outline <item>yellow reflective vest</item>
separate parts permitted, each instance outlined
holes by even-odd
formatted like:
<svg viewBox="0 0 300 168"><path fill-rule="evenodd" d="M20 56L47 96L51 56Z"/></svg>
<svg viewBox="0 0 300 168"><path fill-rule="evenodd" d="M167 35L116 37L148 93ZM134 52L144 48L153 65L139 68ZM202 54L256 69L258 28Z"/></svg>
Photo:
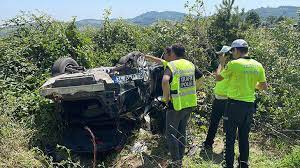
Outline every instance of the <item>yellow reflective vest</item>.
<svg viewBox="0 0 300 168"><path fill-rule="evenodd" d="M197 106L196 81L195 83L195 67L193 63L184 59L178 59L180 60L176 60L169 62L168 62L167 66L170 70L172 73L172 82L170 83L171 97L171 101L176 112L186 108L193 107Z"/></svg>
<svg viewBox="0 0 300 168"><path fill-rule="evenodd" d="M168 62L164 60L162 60L162 62L164 70L166 69Z"/></svg>

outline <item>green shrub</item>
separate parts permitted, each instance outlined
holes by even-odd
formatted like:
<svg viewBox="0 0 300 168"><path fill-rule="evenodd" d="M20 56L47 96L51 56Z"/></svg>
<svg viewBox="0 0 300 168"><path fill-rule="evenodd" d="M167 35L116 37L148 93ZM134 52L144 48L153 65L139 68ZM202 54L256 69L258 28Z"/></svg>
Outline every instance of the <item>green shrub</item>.
<svg viewBox="0 0 300 168"><path fill-rule="evenodd" d="M300 63L298 56L298 52L300 49L300 45L298 41L300 34L292 28L292 24L285 22L272 29L251 29L247 32L246 37L250 44L251 48L250 55L263 64L266 70L267 79L270 86L268 91L259 94L259 106L257 115L257 119L264 124L271 124L275 129L279 131L287 129L295 130L300 127L300 118L299 114L300 104L298 103L300 100L300 89L299 91L300 71L299 67Z"/></svg>
<svg viewBox="0 0 300 168"><path fill-rule="evenodd" d="M287 155L281 160L280 161L277 167L280 168L299 168L300 166L300 148L299 146L295 146L297 147L294 147L291 153Z"/></svg>
<svg viewBox="0 0 300 168"><path fill-rule="evenodd" d="M110 22L106 16L103 26L99 29L93 28L87 28L80 31L75 27L75 19L68 23L63 23L56 21L45 15L24 14L8 21L7 25L14 27L6 36L0 37L0 151L0 166L7 165L14 167L27 167L31 165L35 167L47 166L52 164L50 159L44 157L41 151L36 148L43 149L46 144L56 144L60 139L61 125L53 103L39 95L39 88L49 77L51 66L56 59L63 56L71 56L81 65L87 67L110 66L115 64L121 57L134 50L152 54L156 56L161 56L165 47L175 43L182 43L186 47L188 59L194 62L205 74L200 91L199 107L195 114L201 114L200 120L206 124L210 113L213 96L212 90L215 82L212 75L208 71L213 70L212 65L215 59L214 48L220 46L212 46L212 44L221 45L228 43L234 38L245 37L251 47L251 56L263 64L266 70L267 78L271 88L266 92L259 93L259 107L255 118L259 123L259 129L265 131L271 131L266 125L275 128L278 132L283 133L300 128L300 117L299 113L300 105L300 98L299 83L300 79L299 58L300 45L298 41L300 37L299 31L294 30L290 21L282 22L273 29L257 28L250 28L245 31L229 32L228 37L219 37L227 29L220 29L221 25L216 25L216 21L226 17L218 15L206 18L196 17L190 15L182 22L176 22L162 21L148 27L136 26L121 20ZM238 13L231 16L227 26L237 29L245 30L243 21ZM279 164L284 165L288 164L298 167L299 149L297 148ZM17 146L14 150L8 151L10 145ZM217 37L212 36L211 32L216 32ZM18 152L17 160L13 159ZM299 138L294 132L293 137ZM2 151L9 152L6 156Z"/></svg>
<svg viewBox="0 0 300 168"><path fill-rule="evenodd" d="M38 168L43 166L43 165L47 166L47 160L41 151L35 148L29 148L28 145L30 141L31 137L33 133L33 130L29 129L25 126L23 126L16 121L12 118L4 115L0 115L0 167L4 167L27 168L33 168L31 167Z"/></svg>

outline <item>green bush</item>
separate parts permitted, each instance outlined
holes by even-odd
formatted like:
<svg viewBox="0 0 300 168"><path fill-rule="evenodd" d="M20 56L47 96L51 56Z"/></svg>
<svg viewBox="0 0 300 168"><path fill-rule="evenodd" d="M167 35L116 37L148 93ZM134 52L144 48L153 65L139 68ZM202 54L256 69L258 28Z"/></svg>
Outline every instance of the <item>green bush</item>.
<svg viewBox="0 0 300 168"><path fill-rule="evenodd" d="M0 165L7 165L11 167L39 167L47 163L42 163L40 159L40 152L35 150L35 146L43 150L46 144L53 144L59 141L60 122L56 122L58 118L54 110L54 105L44 98L39 95L39 88L45 81L49 77L49 73L53 63L58 58L64 56L70 56L77 60L81 65L90 66L90 58L92 58L92 49L88 44L92 41L81 35L74 25L74 21L68 24L55 21L47 16L43 15L38 16L30 14L24 14L8 21L7 25L14 28L11 32L0 39L0 107L0 116L7 121L6 125L1 126L2 140L1 146L3 153L0 153L1 160ZM16 146L16 149L8 152L9 145Z"/></svg>
<svg viewBox="0 0 300 168"><path fill-rule="evenodd" d="M75 19L68 23L58 22L45 15L23 14L6 22L12 29L8 34L0 38L0 154L0 165L8 165L12 167L29 167L28 165L35 167L47 166L53 164L49 158L43 156L41 151L46 144L56 144L60 139L61 125L53 103L39 95L39 88L49 77L51 66L56 59L63 56L71 56L81 65L88 67L110 66L115 64L121 57L134 50L152 54L156 56L162 56L164 47L176 43L182 43L186 47L188 59L194 62L205 73L205 77L200 88L198 114L204 114L200 120L207 119L211 110L213 95L212 90L215 82L210 72L215 60L214 48L230 43L234 38L245 37L251 47L251 55L265 67L270 88L267 92L259 93L259 107L255 118L259 125L259 130L271 132L269 127L275 128L277 132L287 134L283 131L289 131L289 136L300 138L292 131L300 128L300 117L299 113L300 105L300 93L299 89L300 73L299 51L300 47L299 42L300 32L292 28L292 24L289 20L282 22L272 29L258 28L248 28L243 21L242 15L231 7L229 11L234 13L228 20L219 25L218 21L228 15L224 11L212 17L205 18L191 15L187 16L183 22L173 22L167 21L159 22L148 27L142 27L119 20L112 22L105 17L104 25L98 29L94 28L85 28L80 31L75 27ZM284 165L289 164L297 167L298 151L298 147L292 154L287 156L280 164ZM232 30L225 35L222 24L226 24ZM9 151L9 145L15 145L16 149ZM13 159L18 152L17 160ZM296 138L293 143L298 143Z"/></svg>
<svg viewBox="0 0 300 168"><path fill-rule="evenodd" d="M292 152L284 157L283 159L279 161L279 163L277 167L280 168L299 168L300 166L300 148L299 146L295 146L297 147L294 147Z"/></svg>
<svg viewBox="0 0 300 168"><path fill-rule="evenodd" d="M300 71L299 67L300 63L298 57L298 52L300 48L300 45L298 41L300 33L294 30L291 23L286 22L280 24L273 29L251 29L247 32L246 37L249 42L251 47L251 51L250 55L262 63L266 70L267 79L270 86L268 91L259 94L259 106L257 118L261 123L266 124L266 123L270 124L280 132L281 131L287 129L295 130L300 128L300 118L299 114L300 104L298 103L300 100L300 89L299 91Z"/></svg>
<svg viewBox="0 0 300 168"><path fill-rule="evenodd" d="M41 167L47 163L46 158L41 151L35 148L27 148L28 144L33 133L33 131L17 123L14 119L4 115L0 115L0 167L5 167L28 168L33 168L31 167L37 168Z"/></svg>

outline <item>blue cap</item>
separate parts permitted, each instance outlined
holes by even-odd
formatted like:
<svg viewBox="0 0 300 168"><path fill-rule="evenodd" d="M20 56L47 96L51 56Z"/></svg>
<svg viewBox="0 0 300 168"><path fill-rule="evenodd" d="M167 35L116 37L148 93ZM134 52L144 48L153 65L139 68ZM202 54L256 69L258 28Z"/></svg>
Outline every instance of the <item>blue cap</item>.
<svg viewBox="0 0 300 168"><path fill-rule="evenodd" d="M248 48L249 47L247 42L245 40L241 39L238 39L234 41L233 42L231 46L231 48Z"/></svg>

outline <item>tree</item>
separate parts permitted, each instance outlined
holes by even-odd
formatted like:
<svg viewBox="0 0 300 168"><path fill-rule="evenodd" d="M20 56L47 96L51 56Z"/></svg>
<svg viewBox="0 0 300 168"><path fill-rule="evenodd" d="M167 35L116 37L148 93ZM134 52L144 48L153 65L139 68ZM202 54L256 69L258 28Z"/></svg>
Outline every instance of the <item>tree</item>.
<svg viewBox="0 0 300 168"><path fill-rule="evenodd" d="M281 16L277 18L276 23L276 24L281 22L287 20L287 17L283 16Z"/></svg>
<svg viewBox="0 0 300 168"><path fill-rule="evenodd" d="M245 19L245 22L248 24L252 25L257 28L258 27L260 26L261 22L260 16L259 16L257 12L253 11L250 11L247 15Z"/></svg>
<svg viewBox="0 0 300 168"><path fill-rule="evenodd" d="M234 4L235 0L223 0L222 4L218 7L217 8L217 13L212 17L212 21L208 29L208 31L209 37L213 45L217 47L217 48L221 48L222 45L229 44L234 40L238 38L242 38L240 34L239 33L243 24L243 20L242 17L244 14L243 9L240 13L238 7L234 7Z"/></svg>
<svg viewBox="0 0 300 168"><path fill-rule="evenodd" d="M277 19L279 19L275 16L270 16L266 18L266 26L271 27L269 26L273 26L276 22Z"/></svg>

